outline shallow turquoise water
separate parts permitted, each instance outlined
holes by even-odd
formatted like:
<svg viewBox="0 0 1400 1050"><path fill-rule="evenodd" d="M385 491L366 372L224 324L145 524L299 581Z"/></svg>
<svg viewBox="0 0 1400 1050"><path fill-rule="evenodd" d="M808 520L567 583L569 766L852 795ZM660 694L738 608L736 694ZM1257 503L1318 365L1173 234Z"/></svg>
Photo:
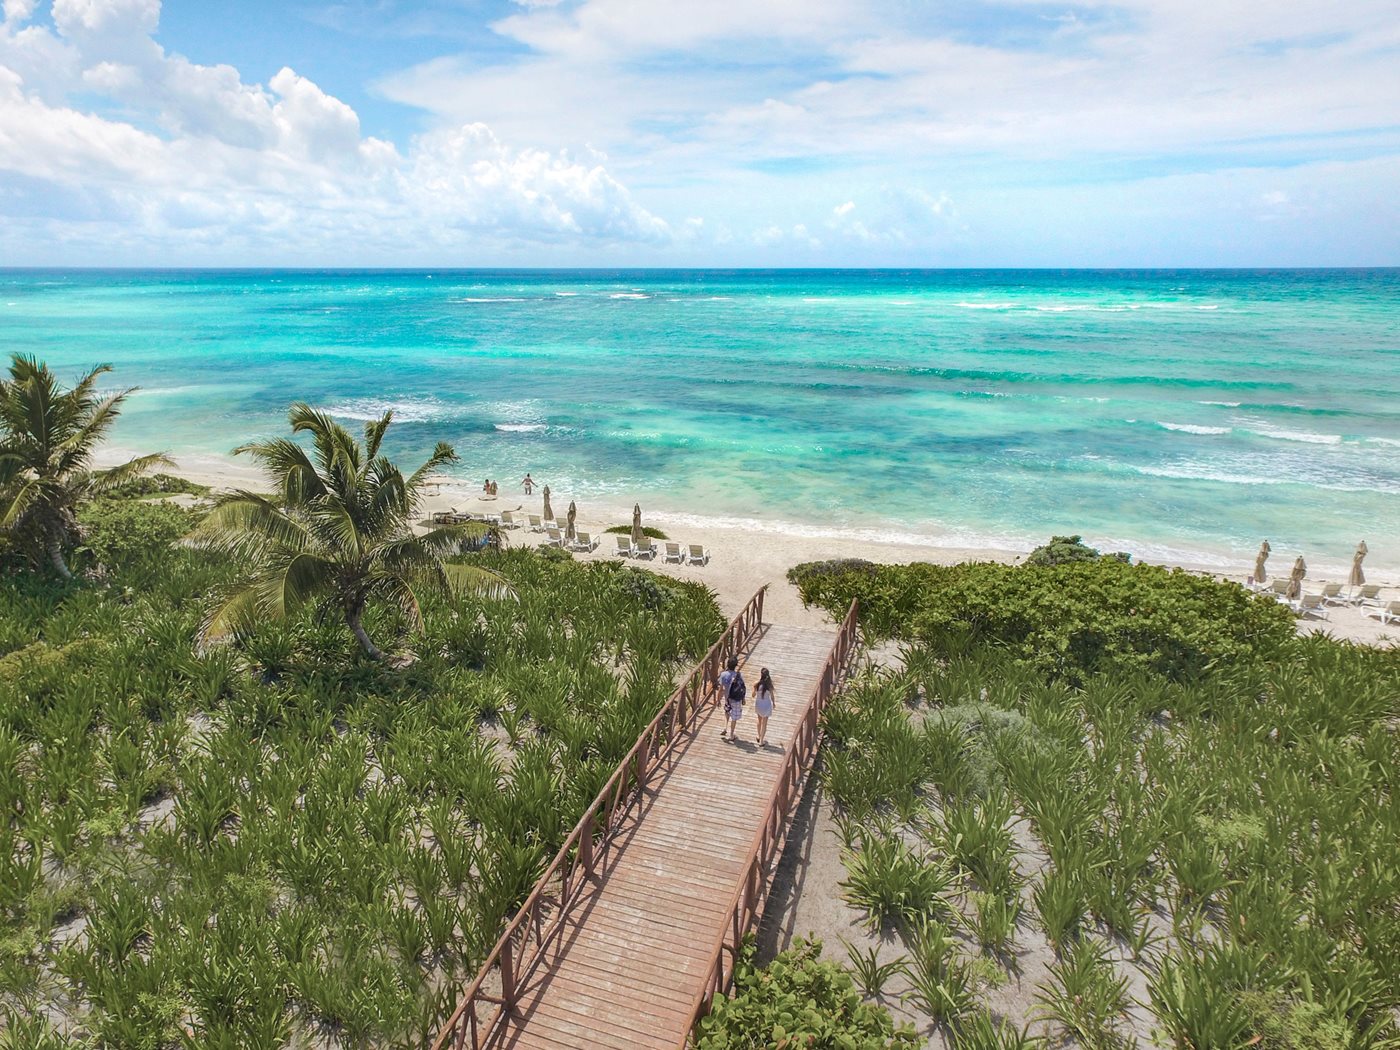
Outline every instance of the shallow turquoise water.
<svg viewBox="0 0 1400 1050"><path fill-rule="evenodd" d="M774 528L863 530L964 544L1023 544L1066 530L1145 555L1241 562L1266 535L1280 553L1300 550L1318 562L1343 562L1364 535L1376 566L1400 567L1400 270L1371 271L497 272L0 272L0 348L36 353L67 373L103 360L117 365L115 382L141 386L114 433L118 446L211 454L284 430L286 404L299 398L357 420L394 408L393 452L420 455L440 438L457 446L462 478L517 481L528 469L566 496L726 518L756 518Z"/></svg>

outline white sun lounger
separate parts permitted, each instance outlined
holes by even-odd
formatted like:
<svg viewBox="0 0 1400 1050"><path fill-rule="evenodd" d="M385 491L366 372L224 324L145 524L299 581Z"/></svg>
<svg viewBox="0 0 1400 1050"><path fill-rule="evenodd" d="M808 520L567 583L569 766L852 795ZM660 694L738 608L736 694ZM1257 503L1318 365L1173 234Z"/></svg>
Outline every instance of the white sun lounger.
<svg viewBox="0 0 1400 1050"><path fill-rule="evenodd" d="M577 551L591 552L598 547L598 540L585 531L577 531L574 541L569 544L569 549Z"/></svg>
<svg viewBox="0 0 1400 1050"><path fill-rule="evenodd" d="M1337 582L1332 582L1323 584L1321 592L1321 598L1326 604L1333 605L1343 605L1347 603L1346 597L1342 595L1342 584Z"/></svg>
<svg viewBox="0 0 1400 1050"><path fill-rule="evenodd" d="M643 546L633 546L633 558L655 558L658 552L658 547L652 540L646 539Z"/></svg>
<svg viewBox="0 0 1400 1050"><path fill-rule="evenodd" d="M500 527L507 529L516 529L521 527L522 523L515 513L510 511L503 511L500 516Z"/></svg>
<svg viewBox="0 0 1400 1050"><path fill-rule="evenodd" d="M705 566L710 559L710 552L700 544L690 544L688 547L689 554L688 559L689 564Z"/></svg>
<svg viewBox="0 0 1400 1050"><path fill-rule="evenodd" d="M679 543L675 542L665 542L662 558L664 562L684 563L685 559L685 553Z"/></svg>
<svg viewBox="0 0 1400 1050"><path fill-rule="evenodd" d="M1365 584L1352 590L1348 597L1349 602L1358 605L1377 605L1381 604L1379 599L1380 585L1376 584Z"/></svg>
<svg viewBox="0 0 1400 1050"><path fill-rule="evenodd" d="M1366 615L1378 618L1382 624L1389 624L1393 622L1400 623L1400 600L1392 600L1382 605L1378 604L1373 608L1366 610Z"/></svg>
<svg viewBox="0 0 1400 1050"><path fill-rule="evenodd" d="M1330 617L1322 594L1309 593L1301 595L1297 602L1293 604L1294 611L1301 617L1314 616L1321 619L1329 619Z"/></svg>
<svg viewBox="0 0 1400 1050"><path fill-rule="evenodd" d="M536 514L528 514L527 518L530 531L535 532L544 532L545 528L542 522L541 516Z"/></svg>
<svg viewBox="0 0 1400 1050"><path fill-rule="evenodd" d="M564 546L563 535L558 528L550 527L546 529L546 545L561 548Z"/></svg>
<svg viewBox="0 0 1400 1050"><path fill-rule="evenodd" d="M625 534L616 534L616 547L614 553L623 557L632 557L635 552L629 536Z"/></svg>

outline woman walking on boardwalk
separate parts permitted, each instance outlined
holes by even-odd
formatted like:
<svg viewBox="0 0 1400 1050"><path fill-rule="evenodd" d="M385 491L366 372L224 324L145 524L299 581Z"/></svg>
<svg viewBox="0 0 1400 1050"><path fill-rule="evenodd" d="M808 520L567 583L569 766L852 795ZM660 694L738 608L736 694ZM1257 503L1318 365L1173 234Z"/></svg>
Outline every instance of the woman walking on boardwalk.
<svg viewBox="0 0 1400 1050"><path fill-rule="evenodd" d="M772 715L776 705L773 681L768 668L762 668L759 680L755 688L755 712L757 719L757 743L761 748L766 746L766 732L769 719Z"/></svg>

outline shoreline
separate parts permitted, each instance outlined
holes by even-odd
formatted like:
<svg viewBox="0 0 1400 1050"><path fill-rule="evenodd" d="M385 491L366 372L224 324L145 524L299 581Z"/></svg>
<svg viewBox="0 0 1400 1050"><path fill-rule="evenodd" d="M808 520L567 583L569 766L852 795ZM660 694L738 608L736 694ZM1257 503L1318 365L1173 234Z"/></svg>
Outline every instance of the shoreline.
<svg viewBox="0 0 1400 1050"><path fill-rule="evenodd" d="M650 509L643 505L643 524L660 527L672 541L701 544L712 554L708 566L679 565L656 558L640 562L655 571L705 583L716 593L725 615L734 615L763 583L771 584L765 607L772 620L799 625L824 623L825 613L803 607L795 589L786 580L787 569L801 562L855 557L885 563L925 562L946 565L967 561L1017 562L1033 548L960 544L955 540L905 534L898 540L879 537L880 530L790 524L774 519L709 517L684 510ZM542 512L542 493L538 487L530 497L514 489L491 500L446 481L425 498L425 514L450 509L479 514L521 509L522 514ZM254 467L216 456L176 455L171 473L212 488L261 487L261 475ZM1387 626L1351 607L1332 607L1327 620L1299 619L1299 632L1329 631L1338 637L1376 645L1400 640L1400 628ZM574 554L584 560L619 560L604 529L631 522L631 507L602 501L580 506L576 528L602 537L597 551ZM1144 558L1134 555L1135 563L1158 564L1243 583L1253 564L1237 567L1183 559ZM1350 563L1310 562L1304 590L1319 590L1322 582L1346 579ZM1386 598L1400 596L1400 572L1367 564L1367 581L1384 585ZM505 532L512 546L536 546L544 541L544 534L518 529ZM1279 551L1271 559L1271 566L1286 573L1292 564L1292 553ZM551 494L551 504L560 515L568 509L568 494ZM121 454L115 449L97 458L116 461Z"/></svg>

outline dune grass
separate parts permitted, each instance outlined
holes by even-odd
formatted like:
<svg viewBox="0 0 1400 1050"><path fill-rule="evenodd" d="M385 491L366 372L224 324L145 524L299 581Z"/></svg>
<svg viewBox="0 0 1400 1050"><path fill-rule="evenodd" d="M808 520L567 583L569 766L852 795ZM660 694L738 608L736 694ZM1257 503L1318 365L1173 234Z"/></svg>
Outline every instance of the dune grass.
<svg viewBox="0 0 1400 1050"><path fill-rule="evenodd" d="M1368 1048L1397 1045L1396 1011L1400 1006L1400 742L1400 654L1327 639L1238 635L1229 658L1191 668L1158 666L1146 648L1127 661L1079 665L1071 676L1018 643L927 634L925 621L907 634L900 667L867 670L825 713L824 783L858 848L848 851L847 899L877 923L894 927L921 968L909 1001L954 1033L976 1016L975 981L959 950L1003 962L1019 940L1044 935L1056 955L1034 1012L1053 1032L1092 1047L1130 1046L1129 1009L1148 1015L1159 1043L1174 1047ZM1209 640L1212 609L1221 610L1224 634L1255 620L1254 611L1192 582L1199 604L1184 627L1191 638ZM895 574L860 568L860 585L881 577L889 595ZM887 597L879 614L899 638L898 619ZM930 896L929 870L956 872ZM949 915L962 917L961 946L949 939ZM1130 996L1128 980L1136 968L1140 992Z"/></svg>
<svg viewBox="0 0 1400 1050"><path fill-rule="evenodd" d="M138 511L98 512L95 545L111 555L104 580L58 584L23 575L0 576L0 1046L274 1048L315 1038L342 1047L416 1047L441 1021L562 838L672 688L673 676L706 650L723 625L711 595L701 586L651 578L628 566L547 561L526 550L472 556L510 579L517 597L463 596L428 600L413 660L398 670L362 658L338 622L308 614L245 631L232 645L197 649L194 642L210 596L230 581L231 568L216 558L167 546L172 507L148 507L150 530ZM368 614L379 636L403 639L406 626L387 608ZM101 522L114 523L125 543L101 535Z"/></svg>

